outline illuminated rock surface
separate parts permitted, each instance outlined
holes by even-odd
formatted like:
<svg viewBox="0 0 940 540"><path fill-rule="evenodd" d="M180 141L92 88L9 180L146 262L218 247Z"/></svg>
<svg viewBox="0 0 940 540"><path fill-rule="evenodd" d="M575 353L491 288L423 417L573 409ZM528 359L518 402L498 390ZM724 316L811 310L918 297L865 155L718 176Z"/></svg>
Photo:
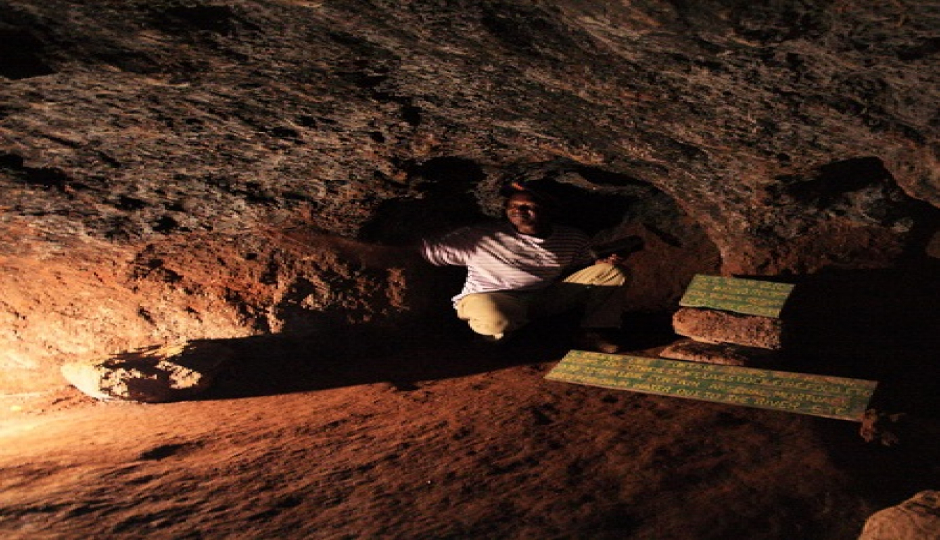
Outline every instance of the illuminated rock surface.
<svg viewBox="0 0 940 540"><path fill-rule="evenodd" d="M72 362L64 364L61 369L63 376L72 384L87 395L100 399L119 399L144 402L164 402L192 398L209 389L217 376L231 360L232 351L224 346L205 342L199 343L154 347L118 354L97 362L89 363Z"/></svg>
<svg viewBox="0 0 940 540"><path fill-rule="evenodd" d="M867 522L859 540L931 540L936 538L940 532L940 492L934 491L923 491L898 505L881 511L873 515Z"/></svg>
<svg viewBox="0 0 940 540"><path fill-rule="evenodd" d="M681 308L674 314L673 325L677 334L689 337L701 342L718 344L724 343L775 350L781 349L783 345L783 333L784 325L781 319L740 314L717 310L694 308Z"/></svg>

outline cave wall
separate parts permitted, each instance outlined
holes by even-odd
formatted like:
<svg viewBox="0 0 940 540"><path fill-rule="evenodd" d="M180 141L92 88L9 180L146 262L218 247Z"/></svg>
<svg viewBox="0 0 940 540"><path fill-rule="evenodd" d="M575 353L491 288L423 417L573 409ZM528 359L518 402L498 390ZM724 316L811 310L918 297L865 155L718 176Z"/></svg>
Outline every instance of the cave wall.
<svg viewBox="0 0 940 540"><path fill-rule="evenodd" d="M58 247L67 244L67 252L34 250L3 261L4 290L0 300L0 343L2 375L0 389L10 392L32 392L62 383L56 367L64 361L93 360L107 354L139 348L151 344L181 344L190 339L234 340L258 335L281 334L301 336L317 349L340 347L377 333L410 327L426 302L418 287L407 287L408 280L401 268L369 268L353 257L340 257L330 238L292 231L259 229L248 235L201 233L160 239L144 244L117 246L87 238L60 239ZM45 239L30 238L36 232L25 226L19 230L21 242L30 239L40 246Z"/></svg>
<svg viewBox="0 0 940 540"><path fill-rule="evenodd" d="M934 2L647 0L625 3L587 1L179 0L93 2L0 0L0 273L0 321L5 355L0 369L32 375L69 356L107 352L169 338L230 337L285 330L302 320L308 329L403 316L422 287L390 269L349 261L327 241L298 246L280 232L305 231L372 242L399 243L493 214L499 185L511 179L549 177L573 191L571 217L601 235L641 233L651 248L636 258L635 308L662 309L672 303L689 275L701 271L756 275L807 274L830 268L878 268L936 255L940 178L938 163L940 14ZM189 261L167 282L168 267L144 260ZM220 256L215 245L262 243ZM298 297L294 308L276 308L286 297ZM172 245L174 257L150 255ZM370 296L379 287L395 294Z"/></svg>

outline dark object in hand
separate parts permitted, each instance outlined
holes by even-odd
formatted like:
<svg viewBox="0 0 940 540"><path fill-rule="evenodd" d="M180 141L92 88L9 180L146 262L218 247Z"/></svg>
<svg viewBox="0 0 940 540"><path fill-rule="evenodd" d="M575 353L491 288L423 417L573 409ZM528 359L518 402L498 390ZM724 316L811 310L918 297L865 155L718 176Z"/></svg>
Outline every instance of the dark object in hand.
<svg viewBox="0 0 940 540"><path fill-rule="evenodd" d="M644 240L638 236L632 235L612 241L596 245L591 248L595 259L604 259L613 255L618 255L625 258L631 254L640 251L644 248L645 244Z"/></svg>

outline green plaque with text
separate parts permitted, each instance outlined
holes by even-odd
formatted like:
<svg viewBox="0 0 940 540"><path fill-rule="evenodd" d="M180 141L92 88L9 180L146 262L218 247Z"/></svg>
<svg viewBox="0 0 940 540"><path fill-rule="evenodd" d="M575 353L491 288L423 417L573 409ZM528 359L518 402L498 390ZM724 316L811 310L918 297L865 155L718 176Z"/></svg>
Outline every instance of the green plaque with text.
<svg viewBox="0 0 940 540"><path fill-rule="evenodd" d="M546 379L614 389L776 410L860 422L877 385L876 381L732 366L633 356L617 355L572 350L546 375Z"/></svg>
<svg viewBox="0 0 940 540"><path fill-rule="evenodd" d="M794 288L793 284L780 283L756 280L705 275L699 274L694 277L679 303L686 307L703 307L767 317L778 318L787 299Z"/></svg>

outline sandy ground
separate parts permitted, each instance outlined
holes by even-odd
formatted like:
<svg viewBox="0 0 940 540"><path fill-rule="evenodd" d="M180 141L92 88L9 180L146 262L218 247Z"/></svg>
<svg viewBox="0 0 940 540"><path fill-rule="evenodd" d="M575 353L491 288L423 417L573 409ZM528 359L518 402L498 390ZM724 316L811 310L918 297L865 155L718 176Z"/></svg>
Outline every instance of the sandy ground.
<svg viewBox="0 0 940 540"><path fill-rule="evenodd" d="M0 397L0 538L363 538L780 539L854 539L870 513L940 484L933 447L919 443L890 448L863 442L857 423L547 381L543 376L568 351L565 339L542 335L497 350L461 338L390 344L385 350L344 355L321 353L313 344L283 340L244 341L240 360L205 400L160 404L94 401L65 386L50 394Z"/></svg>

